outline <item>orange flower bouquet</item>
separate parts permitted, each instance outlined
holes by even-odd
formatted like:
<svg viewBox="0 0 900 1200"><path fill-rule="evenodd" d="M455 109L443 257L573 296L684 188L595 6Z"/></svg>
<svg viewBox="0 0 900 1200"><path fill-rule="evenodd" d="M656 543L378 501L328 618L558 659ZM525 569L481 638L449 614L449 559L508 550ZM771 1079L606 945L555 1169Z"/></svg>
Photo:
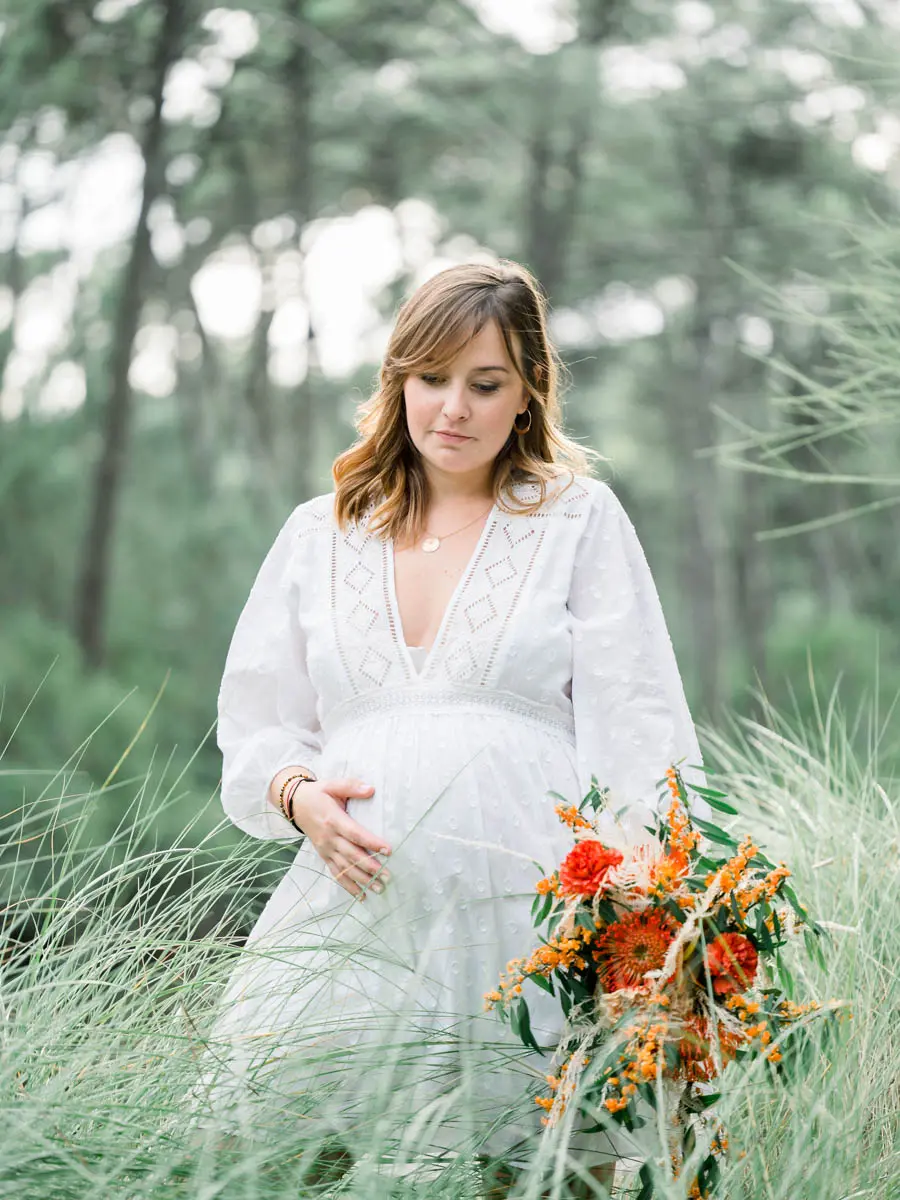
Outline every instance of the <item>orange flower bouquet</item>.
<svg viewBox="0 0 900 1200"><path fill-rule="evenodd" d="M655 1106L677 1089L677 1101L669 1105L671 1167L677 1175L704 1129L709 1147L688 1187L690 1196L711 1196L728 1140L712 1110L720 1094L711 1087L732 1061L762 1057L771 1071L783 1073L802 1050L811 1018L839 1011L841 1005L795 1004L793 982L779 951L802 930L809 952L822 962L818 940L823 931L802 908L788 881L791 871L768 860L749 835L739 843L719 827L689 813L685 780L674 765L666 773L667 810L648 831L648 840L621 851L603 843L597 819L607 800L596 781L577 809L558 796L557 815L571 829L575 843L557 870L537 883L532 913L536 927L548 927L540 945L526 958L510 961L496 989L486 994L486 1008L495 1008L527 1046L539 1051L522 985L529 981L558 998L567 1021L555 1052L556 1070L546 1076L550 1094L535 1098L546 1111L543 1123L553 1125L576 1096L582 1111L604 1109L608 1119L631 1131L643 1125L639 1101ZM713 808L736 814L721 791L691 786ZM654 1194L652 1170L643 1164L640 1200Z"/></svg>

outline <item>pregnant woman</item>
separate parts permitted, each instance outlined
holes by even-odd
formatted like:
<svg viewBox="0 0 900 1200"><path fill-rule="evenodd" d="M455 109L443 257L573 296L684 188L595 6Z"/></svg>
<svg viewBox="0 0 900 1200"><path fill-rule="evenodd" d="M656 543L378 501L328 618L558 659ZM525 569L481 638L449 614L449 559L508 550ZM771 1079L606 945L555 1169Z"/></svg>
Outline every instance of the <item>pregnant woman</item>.
<svg viewBox="0 0 900 1200"><path fill-rule="evenodd" d="M236 1096L264 1098L270 1122L303 1121L344 1131L358 1146L376 1116L404 1096L419 1145L446 1146L481 1136L480 1150L507 1153L541 1127L525 1093L550 1061L525 1053L481 1003L507 961L533 945L530 909L538 863L550 870L571 844L555 813L551 789L577 804L594 776L610 789L609 838L641 838L667 765L681 760L687 779L702 782L698 744L654 583L633 527L611 487L591 477L587 454L561 432L557 358L548 337L546 300L526 268L504 261L450 267L421 285L400 308L373 396L360 408L358 441L333 463L335 491L304 502L292 512L262 565L232 639L219 696L218 740L224 760L221 802L236 826L258 839L304 840L248 938L215 1033ZM600 1133L573 1139L598 1179L619 1150ZM541 995L531 1002L539 1041L552 1047L561 1019L556 1001ZM275 1093L283 1098L284 1112L271 1112Z"/></svg>

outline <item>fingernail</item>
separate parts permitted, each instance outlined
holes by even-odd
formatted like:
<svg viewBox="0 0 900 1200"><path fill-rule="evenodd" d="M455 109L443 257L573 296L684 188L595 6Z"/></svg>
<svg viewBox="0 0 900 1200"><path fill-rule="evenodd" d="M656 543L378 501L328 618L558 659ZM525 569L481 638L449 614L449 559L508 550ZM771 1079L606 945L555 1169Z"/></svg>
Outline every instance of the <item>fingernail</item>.
<svg viewBox="0 0 900 1200"><path fill-rule="evenodd" d="M378 880L374 880L371 885L372 890L378 893L383 892L383 886L382 882Z"/></svg>

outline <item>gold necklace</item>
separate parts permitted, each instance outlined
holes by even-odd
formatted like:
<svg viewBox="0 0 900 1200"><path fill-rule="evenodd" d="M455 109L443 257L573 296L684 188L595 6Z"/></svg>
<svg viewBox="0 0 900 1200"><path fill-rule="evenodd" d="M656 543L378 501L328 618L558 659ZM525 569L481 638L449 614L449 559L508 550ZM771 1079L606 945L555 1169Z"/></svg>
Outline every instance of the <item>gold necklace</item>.
<svg viewBox="0 0 900 1200"><path fill-rule="evenodd" d="M433 553L438 550L442 542L474 524L478 520L488 515L493 507L493 502L491 508L485 513L480 514L462 526L448 534L441 537L431 534L427 535L421 543L422 550L426 553Z"/></svg>

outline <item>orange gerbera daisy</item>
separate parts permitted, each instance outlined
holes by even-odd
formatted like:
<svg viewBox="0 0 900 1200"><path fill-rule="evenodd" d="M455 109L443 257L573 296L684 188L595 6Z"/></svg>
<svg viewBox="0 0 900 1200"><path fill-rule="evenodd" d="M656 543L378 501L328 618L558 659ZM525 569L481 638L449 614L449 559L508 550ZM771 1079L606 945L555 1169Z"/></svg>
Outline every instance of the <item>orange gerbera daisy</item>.
<svg viewBox="0 0 900 1200"><path fill-rule="evenodd" d="M661 968L674 935L673 921L667 914L657 909L648 909L643 911L629 913L605 929L597 942L601 976L606 992L641 985L647 971Z"/></svg>

